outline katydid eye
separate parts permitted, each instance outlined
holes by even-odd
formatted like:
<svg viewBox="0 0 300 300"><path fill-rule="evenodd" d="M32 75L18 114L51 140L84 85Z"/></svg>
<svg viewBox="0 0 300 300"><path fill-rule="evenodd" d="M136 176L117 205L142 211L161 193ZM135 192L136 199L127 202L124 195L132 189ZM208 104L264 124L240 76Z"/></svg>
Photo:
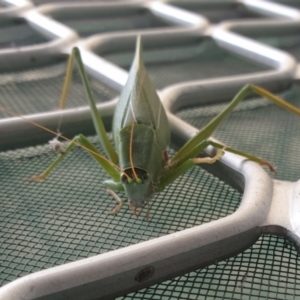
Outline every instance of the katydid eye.
<svg viewBox="0 0 300 300"><path fill-rule="evenodd" d="M144 173L142 176L142 180L145 181L147 181L149 178L149 174L148 173Z"/></svg>

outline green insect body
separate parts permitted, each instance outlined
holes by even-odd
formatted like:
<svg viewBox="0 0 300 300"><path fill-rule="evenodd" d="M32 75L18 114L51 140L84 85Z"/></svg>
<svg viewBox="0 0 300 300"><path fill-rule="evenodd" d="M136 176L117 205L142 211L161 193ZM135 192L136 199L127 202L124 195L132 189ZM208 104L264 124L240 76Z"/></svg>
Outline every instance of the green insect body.
<svg viewBox="0 0 300 300"><path fill-rule="evenodd" d="M129 177L121 175L121 180L131 205L136 208L143 207L155 191L155 187L158 183L163 169L167 162L165 152L170 140L170 132L168 119L164 109L147 73L141 58L141 48L139 44L137 46L137 52L131 68L127 82L121 94L115 111L113 125L113 134L116 150L119 156L119 162L120 166Z"/></svg>
<svg viewBox="0 0 300 300"><path fill-rule="evenodd" d="M149 217L150 201L154 194L161 191L192 167L202 163L213 163L223 155L225 150L245 157L262 165L268 166L271 170L275 171L270 163L260 158L213 141L209 139L213 132L240 101L253 92L270 100L287 110L300 116L300 110L275 95L260 87L252 85L245 86L240 91L222 112L215 117L178 151L173 157L169 159L166 150L170 140L170 130L167 116L154 87L147 73L141 57L141 41L138 37L135 57L126 83L116 106L113 123L113 134L115 150L110 142L106 133L101 117L98 113L86 73L81 58L79 50L75 47L70 58L62 96L61 103L65 103L70 82L74 59L76 59L87 94L95 129L106 154L106 158L82 135L75 137L68 146L42 174L30 178L34 180L45 179L49 174L74 146L80 146L89 152L111 178L102 183L119 204L110 213L115 214L122 208L123 202L114 191L123 191L127 196L130 208L134 215L139 215L144 207L148 206L147 218ZM219 150L214 157L199 158L198 156L209 144ZM135 211L140 207L140 212Z"/></svg>

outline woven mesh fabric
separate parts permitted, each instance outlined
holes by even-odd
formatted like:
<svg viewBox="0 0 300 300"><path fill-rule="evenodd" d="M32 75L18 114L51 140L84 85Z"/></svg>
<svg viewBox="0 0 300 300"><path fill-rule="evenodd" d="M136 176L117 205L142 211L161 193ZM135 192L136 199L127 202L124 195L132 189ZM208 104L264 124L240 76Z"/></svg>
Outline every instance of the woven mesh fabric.
<svg viewBox="0 0 300 300"><path fill-rule="evenodd" d="M256 98L257 99L245 100L239 104L232 114L231 113L217 129L213 136L227 145L235 148L258 156L273 163L277 170L277 175L270 173L270 175L278 179L287 180L298 180L300 175L299 166L300 161L298 155L300 144L299 136L300 128L299 117L296 116L284 110L266 99ZM179 112L178 116L194 126L200 129L211 119L227 105L225 104L186 109ZM280 95L295 106L300 107L300 87L295 85L289 90Z"/></svg>
<svg viewBox="0 0 300 300"><path fill-rule="evenodd" d="M189 273L117 299L121 299L211 299L296 299L300 297L299 280L300 271L299 266L299 256L295 248L284 237L262 236L255 245L236 256L205 268ZM276 178L287 180L298 180L300 174L298 166L299 162L298 154L300 125L298 117L294 116L273 104L268 99L254 98L240 103L234 112L229 115L213 136L233 147L261 156L276 163L278 173ZM220 104L203 107L184 109L178 112L178 116L196 127L201 128L213 117L224 108L227 104ZM291 89L279 94L295 106L300 106L299 87L294 85Z"/></svg>
<svg viewBox="0 0 300 300"><path fill-rule="evenodd" d="M250 73L267 70L267 68L245 59L233 55L217 46L215 42L210 39L203 39L197 43L149 49L144 48L143 57L148 72L153 82L158 89L180 82L197 80L225 76ZM133 58L134 51L115 51L107 54L103 54L104 58L128 70Z"/></svg>
<svg viewBox="0 0 300 300"><path fill-rule="evenodd" d="M286 33L278 35L270 34L266 34L257 36L253 36L254 39L256 39L261 42L265 43L269 45L283 50L293 55L296 59L300 60L300 37L299 33L295 32L296 33Z"/></svg>
<svg viewBox="0 0 300 300"><path fill-rule="evenodd" d="M293 0L266 0L268 1L277 3L289 6L295 8L299 8L300 6L299 2L298 4L297 1Z"/></svg>
<svg viewBox="0 0 300 300"><path fill-rule="evenodd" d="M12 48L37 44L48 42L49 41L41 36L23 21L19 20L15 20L15 22L10 24L0 24L0 49L5 48Z"/></svg>
<svg viewBox="0 0 300 300"><path fill-rule="evenodd" d="M44 170L56 156L46 145L0 153L1 208L0 213L0 286L27 274L150 239L224 217L237 209L242 195L211 175L196 167L179 179L162 193L156 196L151 207L150 221L144 220L145 212L138 218L134 217L126 206L117 216L106 216L105 212L113 209L115 202L105 191L100 183L108 177L82 149L75 149L46 181L33 183L23 180ZM197 299L201 298L212 299L296 299L299 295L299 273L297 265L299 258L294 248L281 237L263 236L253 247L232 258L127 296L124 299ZM272 105L252 100L243 104L226 120L215 136L221 141L271 160L278 166L278 179L298 179L295 161L298 153L297 126L290 114L284 116ZM146 65L157 88L184 81L234 75L265 70L266 68L234 56L220 49L209 40L195 45L145 51ZM8 74L2 74L0 80L0 97L9 108L22 114L55 109L59 98L65 63L59 62L55 65L14 74L10 83L6 82ZM223 107L217 105L208 107L181 111L178 115L195 126L201 127ZM87 104L81 82L76 74L70 93L69 107ZM107 58L128 69L134 52L109 53ZM115 93L99 83L92 80L93 89L100 101L113 98ZM23 33L14 26L15 40L22 45L44 42L35 37L22 41ZM81 30L82 21L70 26L78 26L82 36L92 33L97 25L92 19L89 25ZM206 15L217 23L226 14L211 11ZM16 46L3 38L3 48ZM240 17L240 11L230 12L229 18ZM33 0L36 5L56 1ZM257 128L258 121L266 121L268 125ZM239 132L242 127L250 129L250 133ZM297 98L291 95L291 101L298 105ZM297 96L298 88L294 87L291 93ZM114 30L110 24L104 30ZM288 130L283 130L280 124L284 124ZM97 143L97 139L93 136L91 140ZM268 118L271 113L275 119Z"/></svg>
<svg viewBox="0 0 300 300"><path fill-rule="evenodd" d="M179 6L185 9L194 13L199 14L205 17L212 23L218 23L226 20L247 19L251 19L260 18L262 17L258 14L253 13L245 8L243 5L236 3L228 3L224 2L224 4L219 4L219 6L213 3L207 3L203 4L203 3L188 4L183 1L181 6L179 3L173 4L175 6Z"/></svg>
<svg viewBox="0 0 300 300"><path fill-rule="evenodd" d="M62 1L60 0L32 0L32 1L36 6L45 4L50 3L58 3ZM119 1L117 0L89 0L89 2L100 2L98 1L104 2L108 2ZM85 0L64 0L64 2L85 2Z"/></svg>
<svg viewBox="0 0 300 300"><path fill-rule="evenodd" d="M110 32L124 30L132 30L141 29L162 27L171 26L157 18L148 11L141 11L134 13L127 13L126 15L114 16L115 15L105 17L97 15L89 17L84 16L80 17L76 16L72 17L53 17L57 20L77 31L81 35L79 36L85 37L93 34L105 32Z"/></svg>
<svg viewBox="0 0 300 300"><path fill-rule="evenodd" d="M196 45L158 49L145 52L144 56L146 61L146 65L152 79L157 88L161 88L171 84L183 81L200 79L225 75L227 74L234 75L242 73L248 73L267 69L263 67L234 56L217 47L210 39ZM66 61L61 61L48 66L36 68L31 68L23 71L6 73L0 73L0 104L18 114L27 114L39 112L50 111L57 109L66 67ZM67 107L75 107L87 104L86 97L80 76L77 70L75 69L68 99ZM99 102L109 100L117 96L116 92L101 82L91 78L91 84L96 101ZM133 56L133 52L126 53L122 52L108 55L104 57L125 68L129 68ZM0 117L8 116L0 111Z"/></svg>
<svg viewBox="0 0 300 300"><path fill-rule="evenodd" d="M51 111L58 109L60 96L65 75L67 63L66 61L61 61L44 67L34 68L18 72L0 73L0 105L18 114L28 114L40 112ZM73 75L67 103L67 108L87 105L88 101L80 75L75 67ZM101 102L109 100L117 96L116 92L104 84L97 80L90 77L91 88L96 102ZM0 112L0 117L9 117L4 112Z"/></svg>
<svg viewBox="0 0 300 300"><path fill-rule="evenodd" d="M118 300L141 299L217 299L225 299L229 300L236 299L251 300L256 299L281 300L292 300L300 298L300 281L299 256L293 245L289 244L284 238L273 236L262 236L252 247L236 256L190 273L169 280L123 297L119 297Z"/></svg>
<svg viewBox="0 0 300 300"><path fill-rule="evenodd" d="M127 205L115 216L108 216L104 213L113 209L116 203L102 186L102 182L109 178L84 149L77 148L72 151L50 176L47 180L40 182L29 182L23 180L43 171L53 160L58 155L51 152L48 145L0 153L1 168L0 173L1 188L0 233L0 284L2 285L17 278L33 272L98 254L188 228L223 217L235 211L239 204L242 195L230 187L198 167L194 168L160 193L152 201L149 221L145 220L146 211L138 218L132 215ZM91 141L98 141L94 136ZM125 194L119 193L124 198Z"/></svg>

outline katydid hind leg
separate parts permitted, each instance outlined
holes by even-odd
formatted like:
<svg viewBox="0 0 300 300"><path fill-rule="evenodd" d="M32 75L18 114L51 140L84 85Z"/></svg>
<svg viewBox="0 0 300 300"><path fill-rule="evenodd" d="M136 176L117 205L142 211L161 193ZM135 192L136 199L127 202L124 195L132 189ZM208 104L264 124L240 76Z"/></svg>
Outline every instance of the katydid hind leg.
<svg viewBox="0 0 300 300"><path fill-rule="evenodd" d="M276 171L273 165L269 162L261 158L256 156L236 149L225 145L221 143L216 142L209 140L205 140L185 154L185 161L180 163L176 160L170 167L165 170L157 187L157 191L162 191L166 186L170 184L180 176L182 175L195 165L204 163L213 164L223 156L225 152L225 150L232 153L237 154L257 163L261 165L267 166L270 170L276 174ZM197 157L200 153L202 151L208 146L212 146L218 149L217 154L213 157Z"/></svg>
<svg viewBox="0 0 300 300"><path fill-rule="evenodd" d="M207 141L207 144L212 146L218 149L224 149L229 152L236 154L237 154L244 157L261 165L267 166L270 170L276 174L276 170L274 166L269 162L259 157L249 153L242 151L236 149L231 147L226 146L223 144L212 141Z"/></svg>
<svg viewBox="0 0 300 300"><path fill-rule="evenodd" d="M258 86L252 85L247 85L242 88L228 105L227 107L208 123L205 127L201 129L197 135L190 140L173 156L171 160L171 164L176 161L184 162L187 154L191 151L199 144L209 138L220 124L237 105L250 94L254 93L266 98L273 102L277 105L299 116L300 116L300 109L290 104L285 100Z"/></svg>
<svg viewBox="0 0 300 300"><path fill-rule="evenodd" d="M242 156L267 167L276 174L276 171L273 165L269 162L259 157L224 145L219 143L208 140L209 137L225 118L237 105L242 100L251 93L255 93L270 100L279 106L295 114L300 116L300 109L290 104L279 97L260 87L253 85L248 85L243 88L240 91L223 111L218 115L209 123L193 138L189 141L170 159L169 163L171 167L166 171L158 188L159 191L164 188L168 183L173 181L182 174L186 172L189 168L193 166L193 162L192 158L197 156L200 152L210 145L220 149L227 149L225 150Z"/></svg>
<svg viewBox="0 0 300 300"><path fill-rule="evenodd" d="M172 166L168 169L165 170L156 189L157 192L159 192L163 190L163 189L174 181L179 177L188 171L188 170L196 165L201 164L212 164L214 163L221 158L224 154L224 149L219 149L214 157L200 157L190 158L186 160L186 161L179 165Z"/></svg>

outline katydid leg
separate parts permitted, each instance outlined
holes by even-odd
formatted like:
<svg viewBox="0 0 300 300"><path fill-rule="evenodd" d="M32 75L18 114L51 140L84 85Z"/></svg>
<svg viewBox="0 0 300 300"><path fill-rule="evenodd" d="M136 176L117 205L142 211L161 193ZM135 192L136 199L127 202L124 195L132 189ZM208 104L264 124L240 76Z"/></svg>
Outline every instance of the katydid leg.
<svg viewBox="0 0 300 300"><path fill-rule="evenodd" d="M33 177L29 179L30 181L41 180L46 179L53 170L76 145L80 146L89 152L92 156L101 166L111 177L114 181L119 181L120 175L120 174L119 170L117 170L112 162L101 155L97 149L86 137L82 135L77 135L79 136L75 137L67 147L64 153L59 155L51 165L41 174Z"/></svg>
<svg viewBox="0 0 300 300"><path fill-rule="evenodd" d="M284 100L277 96L260 87L253 85L247 85L242 88L224 110L208 123L205 127L201 129L197 135L190 140L171 158L170 162L172 165L175 161L180 163L185 161L187 154L192 151L202 142L209 138L220 124L237 105L240 102L253 92L263 97L265 97L279 106L299 116L300 116L300 109L290 104Z"/></svg>
<svg viewBox="0 0 300 300"><path fill-rule="evenodd" d="M189 169L198 164L212 164L216 162L218 160L224 155L224 151L219 149L214 157L208 157L200 158L198 157L194 158L190 158L188 159L180 165L175 165L165 170L156 189L157 193L161 191L179 177L188 171Z"/></svg>
<svg viewBox="0 0 300 300"><path fill-rule="evenodd" d="M175 161L169 168L165 170L157 187L157 191L162 191L165 187L173 182L173 181L186 172L192 167L197 164L207 163L212 164L218 160L224 153L225 150L232 153L240 155L250 160L266 166L273 172L276 173L276 171L271 163L256 156L227 146L221 143L219 143L209 140L205 140L195 147L188 152L186 152L184 157L185 161L183 162ZM217 153L214 157L209 157L199 158L195 157L208 146L212 146L219 149Z"/></svg>
<svg viewBox="0 0 300 300"><path fill-rule="evenodd" d="M73 70L74 64L74 56L72 55L70 55L68 60L67 69L64 82L60 100L60 104L59 108L61 109L65 109L68 95L69 90L72 77Z"/></svg>
<svg viewBox="0 0 300 300"><path fill-rule="evenodd" d="M107 192L118 202L118 206L117 204L116 207L111 211L107 212L107 214L112 215L116 215L124 205L124 201L112 190L108 188L107 187Z"/></svg>
<svg viewBox="0 0 300 300"><path fill-rule="evenodd" d="M110 180L106 180L103 182L103 186L114 191L122 191L123 193L124 189L124 185L120 181L116 181L109 179Z"/></svg>
<svg viewBox="0 0 300 300"><path fill-rule="evenodd" d="M215 148L223 150L223 149L229 152L240 155L251 160L260 164L260 165L264 165L268 167L272 172L276 173L276 171L271 163L261 158L256 156L236 149L231 147L229 147L221 143L218 143L211 140L207 140L203 141L193 149L190 149L190 152L186 151L185 156L183 156L182 160L178 161L173 161L169 164L176 167L176 166L180 165L181 161L185 161L191 158L197 157L206 147L211 146L215 147Z"/></svg>
<svg viewBox="0 0 300 300"><path fill-rule="evenodd" d="M273 165L269 162L261 158L251 154L235 149L231 147L224 146L223 144L212 141L207 141L207 144L219 149L224 149L229 152L242 156L249 159L250 160L256 162L261 165L267 166L270 170L276 174L276 171Z"/></svg>
<svg viewBox="0 0 300 300"><path fill-rule="evenodd" d="M60 103L60 107L63 108L65 107L68 92L70 85L73 70L74 66L74 59L76 60L79 70L86 92L88 98L92 116L93 121L95 129L105 152L110 159L114 164L118 164L118 156L109 140L101 117L97 109L88 78L83 64L79 50L76 46L72 52L71 56L69 59L63 88Z"/></svg>

